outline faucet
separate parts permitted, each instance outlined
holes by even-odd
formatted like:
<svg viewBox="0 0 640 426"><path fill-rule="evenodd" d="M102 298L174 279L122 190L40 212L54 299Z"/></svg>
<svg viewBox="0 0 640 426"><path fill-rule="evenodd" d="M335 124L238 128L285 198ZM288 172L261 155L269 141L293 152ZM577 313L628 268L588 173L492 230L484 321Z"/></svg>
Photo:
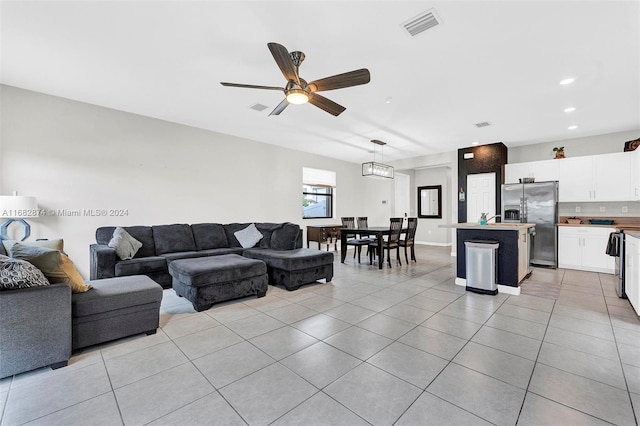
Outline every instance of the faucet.
<svg viewBox="0 0 640 426"><path fill-rule="evenodd" d="M501 215L494 215L488 218L487 219L487 214L489 213L481 213L481 216L479 221L480 225L485 225L491 220L498 217L501 217Z"/></svg>

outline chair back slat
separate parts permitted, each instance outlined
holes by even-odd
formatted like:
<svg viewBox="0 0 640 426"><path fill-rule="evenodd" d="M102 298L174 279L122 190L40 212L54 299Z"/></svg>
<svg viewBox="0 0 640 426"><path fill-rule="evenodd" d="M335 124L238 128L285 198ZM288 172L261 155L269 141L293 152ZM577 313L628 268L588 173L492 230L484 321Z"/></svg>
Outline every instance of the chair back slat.
<svg viewBox="0 0 640 426"><path fill-rule="evenodd" d="M399 217L401 218L390 218L390 233L388 241L390 243L394 242L398 242L400 240L400 236L402 229L403 222L403 218Z"/></svg>
<svg viewBox="0 0 640 426"><path fill-rule="evenodd" d="M357 220L357 224L358 228L362 229L364 228L368 228L368 218L366 217L358 217Z"/></svg>
<svg viewBox="0 0 640 426"><path fill-rule="evenodd" d="M342 226L348 228L354 228L355 226L355 218L353 217L343 217L341 218L342 224Z"/></svg>
<svg viewBox="0 0 640 426"><path fill-rule="evenodd" d="M418 221L416 217L411 217L409 218L408 219L407 228L406 241L414 241L417 227L417 223Z"/></svg>

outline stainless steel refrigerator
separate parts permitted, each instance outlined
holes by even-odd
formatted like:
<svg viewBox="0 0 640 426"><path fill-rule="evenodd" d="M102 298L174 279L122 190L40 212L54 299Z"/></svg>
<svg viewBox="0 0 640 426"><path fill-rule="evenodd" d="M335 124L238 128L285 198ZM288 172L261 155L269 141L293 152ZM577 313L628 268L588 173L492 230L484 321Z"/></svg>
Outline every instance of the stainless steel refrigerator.
<svg viewBox="0 0 640 426"><path fill-rule="evenodd" d="M520 223L535 223L535 235L530 236L530 265L557 268L557 245L558 199L558 182L554 181L544 182L509 184L502 184L501 189L501 199L502 203L501 218L503 222Z"/></svg>

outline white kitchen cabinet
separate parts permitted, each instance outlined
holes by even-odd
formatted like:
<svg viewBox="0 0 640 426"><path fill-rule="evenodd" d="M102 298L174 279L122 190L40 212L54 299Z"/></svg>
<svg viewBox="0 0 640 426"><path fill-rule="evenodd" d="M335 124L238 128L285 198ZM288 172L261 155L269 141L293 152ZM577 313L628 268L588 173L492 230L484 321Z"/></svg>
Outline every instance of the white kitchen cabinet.
<svg viewBox="0 0 640 426"><path fill-rule="evenodd" d="M589 156L581 157L567 158L560 160L562 164L559 168L559 202L572 202L591 201L593 188L593 158Z"/></svg>
<svg viewBox="0 0 640 426"><path fill-rule="evenodd" d="M505 183L518 183L520 178L533 177L536 182L551 181L558 180L558 160L543 160L539 161L505 164Z"/></svg>
<svg viewBox="0 0 640 426"><path fill-rule="evenodd" d="M629 301L635 310L636 314L640 313L640 240L632 235L628 234L625 237L625 292Z"/></svg>
<svg viewBox="0 0 640 426"><path fill-rule="evenodd" d="M626 201L630 200L632 176L632 153L623 152L618 153L568 158L563 159L558 169L559 183L559 202L595 202Z"/></svg>
<svg viewBox="0 0 640 426"><path fill-rule="evenodd" d="M635 201L640 201L640 149L636 149L630 153L630 163L631 177L630 194L629 199Z"/></svg>
<svg viewBox="0 0 640 426"><path fill-rule="evenodd" d="M558 259L560 268L564 268L581 270L613 274L615 271L615 262L614 258L606 254L606 249L610 233L615 231L615 228L590 227L580 227L560 226L558 229Z"/></svg>

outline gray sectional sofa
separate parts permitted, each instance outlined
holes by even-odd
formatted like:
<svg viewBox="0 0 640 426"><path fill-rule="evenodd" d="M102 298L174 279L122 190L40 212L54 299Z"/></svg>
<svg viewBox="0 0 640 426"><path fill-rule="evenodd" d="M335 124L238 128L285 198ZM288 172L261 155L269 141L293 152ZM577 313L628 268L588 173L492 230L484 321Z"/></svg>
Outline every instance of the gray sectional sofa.
<svg viewBox="0 0 640 426"><path fill-rule="evenodd" d="M302 248L302 231L297 224L286 223L254 223L263 237L253 248L243 248L235 236L236 232L244 229L252 223L220 224L216 223L182 224L123 227L127 232L143 244L132 260L121 260L117 257L114 249L108 246L116 227L101 227L96 230L96 244L90 245L90 280L135 275L146 275L165 288L171 288L172 278L169 272L169 264L175 260L229 254L234 254L263 261L266 265L270 283L283 285L289 290L294 290L303 285L324 278L328 282L333 278L333 255L327 260L326 253L317 250Z"/></svg>

